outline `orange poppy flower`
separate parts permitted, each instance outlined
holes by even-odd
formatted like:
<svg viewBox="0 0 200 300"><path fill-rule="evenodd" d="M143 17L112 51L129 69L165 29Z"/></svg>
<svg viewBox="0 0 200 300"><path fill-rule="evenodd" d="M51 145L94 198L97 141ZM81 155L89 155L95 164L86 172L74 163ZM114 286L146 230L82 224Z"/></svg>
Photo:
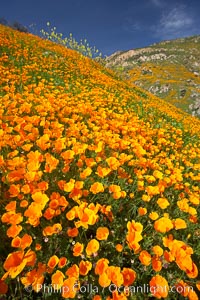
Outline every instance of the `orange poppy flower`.
<svg viewBox="0 0 200 300"><path fill-rule="evenodd" d="M35 262L36 256L34 252L30 250L25 253L24 255L24 251L20 251L14 252L8 255L5 262L4 262L3 266L7 273L5 273L2 279L5 279L8 275L12 278L14 278L18 276L23 270L26 265L28 265L33 266Z"/></svg>
<svg viewBox="0 0 200 300"><path fill-rule="evenodd" d="M158 186L147 186L145 190L149 196L152 196L160 194L160 191Z"/></svg>
<svg viewBox="0 0 200 300"><path fill-rule="evenodd" d="M116 198L116 200L121 198L123 194L123 192L114 192L112 195L115 200Z"/></svg>
<svg viewBox="0 0 200 300"><path fill-rule="evenodd" d="M42 191L46 191L47 190L49 186L48 182L44 181L40 181L42 182L39 182L37 186L38 186L38 188Z"/></svg>
<svg viewBox="0 0 200 300"><path fill-rule="evenodd" d="M9 211L5 213L1 216L1 221L4 223L10 223L11 216L15 215L15 211Z"/></svg>
<svg viewBox="0 0 200 300"><path fill-rule="evenodd" d="M26 200L22 200L20 203L20 207L24 208L28 206L28 201Z"/></svg>
<svg viewBox="0 0 200 300"><path fill-rule="evenodd" d="M66 218L71 221L72 220L76 217L76 207L73 207L71 210L66 213Z"/></svg>
<svg viewBox="0 0 200 300"><path fill-rule="evenodd" d="M145 215L147 213L147 209L143 207L139 207L138 210L138 214L141 216Z"/></svg>
<svg viewBox="0 0 200 300"><path fill-rule="evenodd" d="M10 201L5 207L6 211L15 211L16 209L16 201Z"/></svg>
<svg viewBox="0 0 200 300"><path fill-rule="evenodd" d="M128 243L130 249L132 249L136 252L138 251L140 247L139 243L143 238L141 234L143 229L143 225L141 223L133 221L131 223L130 220L127 224L128 232L126 236L126 239Z"/></svg>
<svg viewBox="0 0 200 300"><path fill-rule="evenodd" d="M108 175L111 171L111 169L110 168L106 168L99 166L97 168L97 172L96 173L99 177L103 178Z"/></svg>
<svg viewBox="0 0 200 300"><path fill-rule="evenodd" d="M90 190L93 194L98 194L96 193L104 192L104 188L102 184L103 183L96 182L95 183L91 185Z"/></svg>
<svg viewBox="0 0 200 300"><path fill-rule="evenodd" d="M126 300L128 299L126 295L127 293L126 289L125 288L123 293L120 293L116 290L115 289L112 293L112 298L109 297L105 300Z"/></svg>
<svg viewBox="0 0 200 300"><path fill-rule="evenodd" d="M189 285L182 280L179 281L179 282L175 284L176 290L176 291L184 297L188 297L189 292L191 288Z"/></svg>
<svg viewBox="0 0 200 300"><path fill-rule="evenodd" d="M190 195L189 200L192 204L197 205L199 205L200 203L199 197L198 194L192 194L194 195Z"/></svg>
<svg viewBox="0 0 200 300"><path fill-rule="evenodd" d="M71 192L74 188L75 180L74 179L70 179L70 181L69 182L64 184L64 191L67 192Z"/></svg>
<svg viewBox="0 0 200 300"><path fill-rule="evenodd" d="M143 250L140 252L139 259L143 265L147 266L150 265L151 261L151 255L145 250Z"/></svg>
<svg viewBox="0 0 200 300"><path fill-rule="evenodd" d="M88 256L90 256L96 253L97 253L97 252L99 249L99 242L95 239L93 239L89 241L86 248L86 252Z"/></svg>
<svg viewBox="0 0 200 300"><path fill-rule="evenodd" d="M34 192L36 193L32 194L32 198L34 201L35 202L42 205L42 207L45 207L46 204L49 200L48 196L39 191L40 192Z"/></svg>
<svg viewBox="0 0 200 300"><path fill-rule="evenodd" d="M162 270L162 262L158 256L156 255L155 254L152 258L152 267L154 271L158 272Z"/></svg>
<svg viewBox="0 0 200 300"><path fill-rule="evenodd" d="M188 294L188 299L191 300L199 300L199 298L197 294L194 290L190 289L189 293Z"/></svg>
<svg viewBox="0 0 200 300"><path fill-rule="evenodd" d="M196 278L198 275L198 269L194 262L192 262L192 269L190 269L186 270L186 273L189 278Z"/></svg>
<svg viewBox="0 0 200 300"><path fill-rule="evenodd" d="M44 204L36 203L37 202L32 202L29 206L24 213L24 216L28 217L27 223L28 223L35 227L38 226L40 218L42 215L42 211Z"/></svg>
<svg viewBox="0 0 200 300"><path fill-rule="evenodd" d="M149 218L153 220L159 219L158 218L159 216L157 212L152 212L149 214Z"/></svg>
<svg viewBox="0 0 200 300"><path fill-rule="evenodd" d="M189 207L188 212L191 216L196 216L197 214L197 210L193 207Z"/></svg>
<svg viewBox="0 0 200 300"><path fill-rule="evenodd" d="M103 258L102 258L98 260L95 267L95 274L100 275L104 273L108 267L109 261L107 259Z"/></svg>
<svg viewBox="0 0 200 300"><path fill-rule="evenodd" d="M96 215L95 211L86 207L83 211L81 205L78 210L78 215L80 219L80 221L75 222L75 225L78 229L81 226L85 228L88 228L88 225L94 225L98 219L98 215Z"/></svg>
<svg viewBox="0 0 200 300"><path fill-rule="evenodd" d="M164 254L164 257L167 262L171 262L175 260L175 258L171 253L171 252L165 250L163 254Z"/></svg>
<svg viewBox="0 0 200 300"><path fill-rule="evenodd" d="M91 299L94 300L102 300L102 297L100 295L96 295Z"/></svg>
<svg viewBox="0 0 200 300"><path fill-rule="evenodd" d="M59 162L59 160L54 157L54 156L49 153L47 153L44 155L46 160L45 168L45 172L50 173L54 170L55 170Z"/></svg>
<svg viewBox="0 0 200 300"><path fill-rule="evenodd" d="M52 226L53 229L53 233L58 233L62 231L62 225L60 223L56 223Z"/></svg>
<svg viewBox="0 0 200 300"><path fill-rule="evenodd" d="M145 202L149 202L151 199L152 198L148 195L144 194L142 196L142 200Z"/></svg>
<svg viewBox="0 0 200 300"><path fill-rule="evenodd" d="M55 210L49 207L48 207L43 214L43 218L44 216L47 220L51 220L55 215Z"/></svg>
<svg viewBox="0 0 200 300"><path fill-rule="evenodd" d="M61 153L61 157L65 160L70 160L74 158L75 152L72 150L67 150Z"/></svg>
<svg viewBox="0 0 200 300"><path fill-rule="evenodd" d="M80 256L82 254L84 247L84 245L78 242L74 245L73 250L73 255L76 256Z"/></svg>
<svg viewBox="0 0 200 300"><path fill-rule="evenodd" d="M28 234L24 234L22 238L21 239L21 243L20 247L23 249L27 248L28 247L32 244L32 237Z"/></svg>
<svg viewBox="0 0 200 300"><path fill-rule="evenodd" d="M59 263L59 258L55 255L54 255L51 257L50 258L47 264L49 267L50 268L52 269L56 267L55 266Z"/></svg>
<svg viewBox="0 0 200 300"><path fill-rule="evenodd" d="M42 248L41 244L37 243L35 246L35 250L38 251L42 249Z"/></svg>
<svg viewBox="0 0 200 300"><path fill-rule="evenodd" d="M136 278L136 272L133 270L129 268L123 268L122 273L124 281L123 284L124 286L128 286L132 284L135 280Z"/></svg>
<svg viewBox="0 0 200 300"><path fill-rule="evenodd" d="M12 225L8 228L7 232L7 236L10 237L14 238L15 237L21 232L22 228L22 226L20 225L14 225L16 224Z"/></svg>
<svg viewBox="0 0 200 300"><path fill-rule="evenodd" d="M187 228L187 224L186 223L183 219L179 218L176 218L174 221L174 227L176 230L181 229Z"/></svg>
<svg viewBox="0 0 200 300"><path fill-rule="evenodd" d="M159 198L157 201L158 206L162 209L165 209L170 205L169 201L165 198Z"/></svg>
<svg viewBox="0 0 200 300"><path fill-rule="evenodd" d="M81 190L83 188L84 184L84 182L82 181L76 181L75 184L75 189L77 189Z"/></svg>
<svg viewBox="0 0 200 300"><path fill-rule="evenodd" d="M88 273L92 268L92 263L88 261L84 261L82 260L79 264L79 269L80 275L83 275L84 276L88 274Z"/></svg>
<svg viewBox="0 0 200 300"><path fill-rule="evenodd" d="M120 165L119 161L114 157L110 157L106 159L106 161L108 165L111 170L117 170L117 169Z"/></svg>
<svg viewBox="0 0 200 300"><path fill-rule="evenodd" d="M119 244L117 244L116 247L115 247L118 252L122 252L123 250L123 245Z"/></svg>
<svg viewBox="0 0 200 300"><path fill-rule="evenodd" d="M63 268L65 266L67 262L67 258L65 257L61 257L59 260L58 266L59 268Z"/></svg>
<svg viewBox="0 0 200 300"><path fill-rule="evenodd" d="M110 192L114 193L117 192L121 192L121 187L118 185L113 184L109 186L109 192L112 193Z"/></svg>
<svg viewBox="0 0 200 300"><path fill-rule="evenodd" d="M19 195L20 191L20 185L18 184L19 185L12 184L9 189L10 197L17 197Z"/></svg>
<svg viewBox="0 0 200 300"><path fill-rule="evenodd" d="M66 138L61 138L57 140L56 140L54 144L55 149L57 153L60 153L65 147Z"/></svg>
<svg viewBox="0 0 200 300"><path fill-rule="evenodd" d="M11 214L10 218L9 223L15 225L13 224L18 224L22 222L23 221L23 217L21 213L13 213L15 214Z"/></svg>
<svg viewBox="0 0 200 300"><path fill-rule="evenodd" d="M150 175L146 175L145 178L148 183L152 183L156 181L156 178L154 176Z"/></svg>
<svg viewBox="0 0 200 300"><path fill-rule="evenodd" d="M121 196L122 198L126 198L127 193L125 191L121 191Z"/></svg>
<svg viewBox="0 0 200 300"><path fill-rule="evenodd" d="M169 231L174 227L172 222L169 218L163 217L161 217L161 218L156 221L155 220L154 226L155 230L162 233L165 233Z"/></svg>
<svg viewBox="0 0 200 300"><path fill-rule="evenodd" d="M12 247L19 248L21 244L21 238L18 236L17 236L12 240L11 245Z"/></svg>
<svg viewBox="0 0 200 300"><path fill-rule="evenodd" d="M63 285L63 280L65 276L61 271L57 270L51 277L51 282L52 286L56 286L56 289L60 289Z"/></svg>
<svg viewBox="0 0 200 300"><path fill-rule="evenodd" d="M163 254L163 249L158 245L155 246L154 245L152 249L154 253L154 254L158 256L162 256Z"/></svg>
<svg viewBox="0 0 200 300"><path fill-rule="evenodd" d="M60 189L60 190L64 190L64 186L66 183L66 181L64 180L59 180L57 183Z"/></svg>
<svg viewBox="0 0 200 300"><path fill-rule="evenodd" d="M77 282L77 278L73 277L70 277L65 280L64 280L62 288L62 297L67 299L71 298L75 298L77 290L79 289L79 284Z"/></svg>
<svg viewBox="0 0 200 300"><path fill-rule="evenodd" d="M199 280L196 284L197 289L200 291L200 282Z"/></svg>
<svg viewBox="0 0 200 300"><path fill-rule="evenodd" d="M21 192L25 194L29 194L31 190L29 185L27 184L23 185L21 188Z"/></svg>
<svg viewBox="0 0 200 300"><path fill-rule="evenodd" d="M190 216L189 219L190 222L193 223L197 223L198 221L198 217L196 216Z"/></svg>
<svg viewBox="0 0 200 300"><path fill-rule="evenodd" d="M65 209L69 204L65 197L64 196L60 196L62 197L59 197L58 202L59 200L59 205L64 208L62 209Z"/></svg>
<svg viewBox="0 0 200 300"><path fill-rule="evenodd" d="M80 189L74 188L70 194L69 193L69 198L71 198L75 201L78 202L78 200L82 197L83 191Z"/></svg>
<svg viewBox="0 0 200 300"><path fill-rule="evenodd" d="M89 195L89 191L84 189L83 192L83 196L86 197Z"/></svg>
<svg viewBox="0 0 200 300"><path fill-rule="evenodd" d="M151 280L149 284L150 286L150 291L153 296L159 299L164 298L166 298L168 295L169 288L167 280L163 277L159 275L155 275Z"/></svg>
<svg viewBox="0 0 200 300"><path fill-rule="evenodd" d="M50 147L49 139L50 141L50 139L48 134L45 134L39 138L36 142L37 146L41 148L40 149L44 151Z"/></svg>
<svg viewBox="0 0 200 300"><path fill-rule="evenodd" d="M119 287L120 286L122 285L124 281L123 276L121 272L121 271L120 267L113 266L109 266L106 271L106 272L108 275L109 279L111 279L111 280L115 285Z"/></svg>
<svg viewBox="0 0 200 300"><path fill-rule="evenodd" d="M49 206L50 208L55 210L56 209L59 207L59 201L56 199L54 199L49 202Z"/></svg>
<svg viewBox="0 0 200 300"><path fill-rule="evenodd" d="M93 170L89 167L87 167L84 171L80 173L80 178L82 179L86 179L90 174L91 176L92 171Z"/></svg>
<svg viewBox="0 0 200 300"><path fill-rule="evenodd" d="M33 144L26 144L22 146L22 149L27 152L31 151L30 150L33 146Z"/></svg>
<svg viewBox="0 0 200 300"><path fill-rule="evenodd" d="M74 237L78 236L79 232L77 228L76 227L74 228L69 228L67 231L67 235L70 237Z"/></svg>
<svg viewBox="0 0 200 300"><path fill-rule="evenodd" d="M33 290L37 292L37 293L39 292L44 281L44 274L46 271L46 264L43 264L39 262L38 264L38 268L30 271L25 274L25 277L22 277L21 280L22 284L26 287L31 285Z"/></svg>
<svg viewBox="0 0 200 300"><path fill-rule="evenodd" d="M70 277L72 277L78 279L79 277L79 267L75 264L73 265L69 268L68 269L65 274Z"/></svg>
<svg viewBox="0 0 200 300"><path fill-rule="evenodd" d="M158 179L162 179L163 177L163 173L157 170L156 169L153 173L153 176Z"/></svg>
<svg viewBox="0 0 200 300"><path fill-rule="evenodd" d="M168 237L163 237L162 241L163 239L163 245L166 247L171 248L173 244L173 240L174 240L172 233L171 235L170 233Z"/></svg>
<svg viewBox="0 0 200 300"><path fill-rule="evenodd" d="M100 274L98 281L100 285L100 286L104 288L109 286L111 283L111 278L110 280L107 274L108 273L103 272L104 273Z"/></svg>
<svg viewBox="0 0 200 300"><path fill-rule="evenodd" d="M138 180L137 185L138 191L140 191L144 190L144 181L142 180ZM147 194L146 197L147 195L149 200L146 200L147 201L151 200L150 199L150 198ZM145 200L144 200L144 201L145 201Z"/></svg>
<svg viewBox="0 0 200 300"><path fill-rule="evenodd" d="M107 227L99 227L96 232L96 238L99 240L107 240L107 239L109 235L109 231Z"/></svg>

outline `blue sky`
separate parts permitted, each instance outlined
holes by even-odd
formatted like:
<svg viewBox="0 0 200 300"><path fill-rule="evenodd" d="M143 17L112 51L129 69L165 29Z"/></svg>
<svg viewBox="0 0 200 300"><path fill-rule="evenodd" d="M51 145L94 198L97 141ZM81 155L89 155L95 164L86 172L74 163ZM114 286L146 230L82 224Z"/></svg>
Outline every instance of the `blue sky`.
<svg viewBox="0 0 200 300"><path fill-rule="evenodd" d="M200 34L200 0L99 0L1 0L0 11L0 17L3 17L10 22L17 21L26 26L34 24L38 32L42 28L46 29L46 24L49 20L53 28L55 26L57 32L63 33L64 37L72 33L76 40L86 39L91 46L96 46L104 55L109 55L119 50L125 50L147 46L160 41L193 35Z"/></svg>

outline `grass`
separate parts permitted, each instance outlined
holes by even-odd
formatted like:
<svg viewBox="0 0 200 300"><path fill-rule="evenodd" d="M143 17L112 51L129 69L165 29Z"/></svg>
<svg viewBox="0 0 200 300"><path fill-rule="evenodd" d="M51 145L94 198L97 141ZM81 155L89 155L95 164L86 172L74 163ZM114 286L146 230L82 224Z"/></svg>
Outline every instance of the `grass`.
<svg viewBox="0 0 200 300"><path fill-rule="evenodd" d="M58 299L65 298L101 300L152 299L198 299L200 282L198 273L200 252L199 231L199 210L200 152L199 129L200 121L151 94L118 78L116 74L94 61L72 50L32 35L22 33L0 26L0 66L2 75L0 79L1 92L0 103L0 151L1 199L0 203L1 223L1 237L0 294L7 299ZM143 287L138 293L134 288Z"/></svg>

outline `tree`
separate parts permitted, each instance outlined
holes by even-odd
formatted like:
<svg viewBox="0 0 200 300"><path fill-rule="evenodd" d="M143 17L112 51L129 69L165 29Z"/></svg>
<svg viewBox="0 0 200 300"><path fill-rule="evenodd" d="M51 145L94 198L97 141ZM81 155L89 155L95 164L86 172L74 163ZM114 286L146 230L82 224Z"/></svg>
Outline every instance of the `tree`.
<svg viewBox="0 0 200 300"><path fill-rule="evenodd" d="M20 23L16 21L14 22L13 23L11 27L14 29L19 30L17 31L28 33L28 29L23 25Z"/></svg>
<svg viewBox="0 0 200 300"><path fill-rule="evenodd" d="M0 17L0 24L3 25L8 26L8 22L4 17Z"/></svg>

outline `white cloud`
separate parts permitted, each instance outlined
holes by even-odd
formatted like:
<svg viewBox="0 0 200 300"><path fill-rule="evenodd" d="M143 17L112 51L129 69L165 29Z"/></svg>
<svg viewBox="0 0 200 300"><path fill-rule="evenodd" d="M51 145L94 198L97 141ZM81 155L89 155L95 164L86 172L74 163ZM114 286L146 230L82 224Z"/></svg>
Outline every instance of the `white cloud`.
<svg viewBox="0 0 200 300"><path fill-rule="evenodd" d="M192 25L193 23L193 21L191 17L187 15L183 8L182 8L178 7L180 8L175 8L166 15L163 15L160 22L161 25L164 30L169 31L180 30L181 28L185 28Z"/></svg>
<svg viewBox="0 0 200 300"><path fill-rule="evenodd" d="M151 0L152 4L158 7L162 7L164 5L163 0Z"/></svg>
<svg viewBox="0 0 200 300"><path fill-rule="evenodd" d="M186 34L186 35L192 33L194 29L194 23L195 23L193 18L190 14L186 12L186 7L184 6L179 6L171 9L170 11L163 13L159 22L159 23L155 29L155 25L153 28L155 32L155 34L163 38L175 38L180 36ZM158 0L153 0L156 1Z"/></svg>

